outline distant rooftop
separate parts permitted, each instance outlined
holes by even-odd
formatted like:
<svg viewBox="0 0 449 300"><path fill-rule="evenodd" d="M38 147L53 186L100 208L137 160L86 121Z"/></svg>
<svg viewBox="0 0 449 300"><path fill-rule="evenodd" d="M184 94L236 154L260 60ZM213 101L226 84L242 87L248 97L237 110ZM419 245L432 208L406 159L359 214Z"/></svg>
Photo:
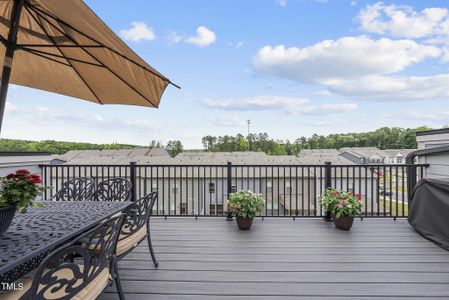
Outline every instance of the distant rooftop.
<svg viewBox="0 0 449 300"><path fill-rule="evenodd" d="M435 134L442 134L449 133L449 128L443 128L441 129L430 130L424 131L420 131L416 132L416 136L432 135Z"/></svg>
<svg viewBox="0 0 449 300"><path fill-rule="evenodd" d="M52 155L52 153L48 152L33 152L9 151L11 152L4 151L0 151L0 157L7 156L45 156Z"/></svg>
<svg viewBox="0 0 449 300"><path fill-rule="evenodd" d="M57 156L47 152L0 152L0 167L13 167L24 166L30 164L38 164L49 163L55 159L57 159Z"/></svg>
<svg viewBox="0 0 449 300"><path fill-rule="evenodd" d="M349 147L338 149L305 149L300 152L298 156L290 155L268 155L263 152L240 151L238 152L183 152L179 154L174 158L170 157L165 148L155 148L151 149L145 148L126 149L116 150L74 150L57 157L60 159L66 161L66 164L92 164L96 165L100 164L123 165L133 162L140 164L167 165L223 165L229 162L235 165L298 165L302 164L313 165L320 165L326 162L330 162L335 165L351 165L355 163L342 155L342 153L349 152L359 157L374 157L379 158L394 157L400 153L405 156L414 149L398 149L380 150L375 147Z"/></svg>

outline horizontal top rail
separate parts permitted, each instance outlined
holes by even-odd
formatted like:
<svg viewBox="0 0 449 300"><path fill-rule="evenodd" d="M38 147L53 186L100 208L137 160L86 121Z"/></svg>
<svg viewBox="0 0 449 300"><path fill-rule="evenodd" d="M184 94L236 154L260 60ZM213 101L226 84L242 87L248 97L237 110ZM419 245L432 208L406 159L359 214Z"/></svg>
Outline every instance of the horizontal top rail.
<svg viewBox="0 0 449 300"><path fill-rule="evenodd" d="M429 167L429 164L351 164L328 164L330 165L322 164L230 164L234 167L299 167L328 167L326 166L335 167L342 167L346 168L359 167L388 167L392 166L396 167ZM227 164L135 164L136 167L227 167ZM131 164L40 164L39 167L129 167Z"/></svg>

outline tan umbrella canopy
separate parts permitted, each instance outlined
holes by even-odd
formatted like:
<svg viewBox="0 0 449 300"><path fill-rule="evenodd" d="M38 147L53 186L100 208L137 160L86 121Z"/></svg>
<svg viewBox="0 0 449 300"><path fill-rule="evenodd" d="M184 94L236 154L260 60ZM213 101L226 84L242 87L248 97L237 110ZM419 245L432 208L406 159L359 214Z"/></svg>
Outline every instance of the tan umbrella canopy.
<svg viewBox="0 0 449 300"><path fill-rule="evenodd" d="M175 85L170 80L146 63L137 55L81 0L0 0L0 57L5 57L2 66L0 96L0 130L9 82L78 98L101 104L122 104L158 107L163 93L168 84Z"/></svg>

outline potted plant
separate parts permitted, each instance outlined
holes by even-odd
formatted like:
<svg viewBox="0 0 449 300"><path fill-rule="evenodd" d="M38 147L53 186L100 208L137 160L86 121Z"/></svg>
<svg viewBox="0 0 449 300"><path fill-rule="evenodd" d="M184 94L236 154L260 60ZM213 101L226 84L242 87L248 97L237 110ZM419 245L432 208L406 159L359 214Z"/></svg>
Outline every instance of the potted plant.
<svg viewBox="0 0 449 300"><path fill-rule="evenodd" d="M320 203L325 211L330 213L333 217L333 221L335 225L338 229L345 230L350 230L353 224L354 216L360 215L362 206L360 194L353 194L352 192L348 192L336 189L326 189L322 196L320 198Z"/></svg>
<svg viewBox="0 0 449 300"><path fill-rule="evenodd" d="M11 224L16 211L25 212L29 206L36 207L43 207L43 204L38 204L33 200L44 191L44 189L41 184L41 180L40 176L36 174L32 174L27 170L22 169L8 175L1 179L0 194L0 234L6 231Z"/></svg>
<svg viewBox="0 0 449 300"><path fill-rule="evenodd" d="M232 213L236 218L239 229L244 230L249 230L252 224L254 217L259 214L262 210L264 206L264 200L261 194L256 194L249 190L247 191L241 191L231 194L227 202L227 206L228 212Z"/></svg>

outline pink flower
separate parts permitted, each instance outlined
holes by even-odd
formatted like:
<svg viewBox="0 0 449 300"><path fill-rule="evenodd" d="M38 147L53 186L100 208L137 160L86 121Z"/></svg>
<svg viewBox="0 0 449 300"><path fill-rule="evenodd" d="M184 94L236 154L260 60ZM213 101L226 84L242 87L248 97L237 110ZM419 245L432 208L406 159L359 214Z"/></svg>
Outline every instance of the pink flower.
<svg viewBox="0 0 449 300"><path fill-rule="evenodd" d="M343 204L341 203L340 203L336 206L339 208L343 208Z"/></svg>

